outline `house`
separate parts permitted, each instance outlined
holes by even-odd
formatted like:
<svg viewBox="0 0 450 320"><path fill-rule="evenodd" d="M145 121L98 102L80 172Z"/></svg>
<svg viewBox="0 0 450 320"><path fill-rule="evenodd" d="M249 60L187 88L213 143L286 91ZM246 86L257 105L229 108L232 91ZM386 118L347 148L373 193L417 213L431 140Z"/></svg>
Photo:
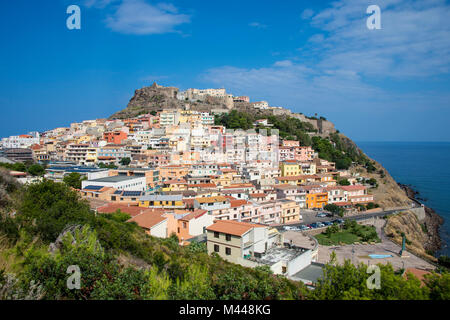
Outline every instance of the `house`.
<svg viewBox="0 0 450 320"><path fill-rule="evenodd" d="M122 144L123 140L125 140L128 138L128 134L126 132L122 131L112 131L110 132L104 132L103 135L103 139L107 141L108 143L115 144L119 145Z"/></svg>
<svg viewBox="0 0 450 320"><path fill-rule="evenodd" d="M343 190L347 197L348 201L352 202L354 204L360 203L360 204L364 203L368 203L374 201L374 196L372 195L367 194L367 189L365 186L357 185L352 185L350 186L342 186L341 189Z"/></svg>
<svg viewBox="0 0 450 320"><path fill-rule="evenodd" d="M269 248L275 245L280 240L277 238L269 238L269 228L266 226L230 220L219 220L207 228L207 244L208 254L216 253L227 261L239 264L246 258L254 256L254 254L262 254Z"/></svg>
<svg viewBox="0 0 450 320"><path fill-rule="evenodd" d="M283 247L284 240L282 235L275 229L260 225L233 221L225 221L217 221L207 229L207 246L208 254L216 253L224 259L230 262L242 265L246 267L269 266L273 273L292 278L301 271L310 266L317 256L317 248L311 249L291 246Z"/></svg>
<svg viewBox="0 0 450 320"><path fill-rule="evenodd" d="M303 174L302 168L298 162L294 160L286 160L280 164L281 177L299 176L299 175Z"/></svg>
<svg viewBox="0 0 450 320"><path fill-rule="evenodd" d="M159 209L184 209L185 205L183 201L183 197L180 195L146 195L139 198L139 206L141 207Z"/></svg>
<svg viewBox="0 0 450 320"><path fill-rule="evenodd" d="M177 235L182 245L188 239L207 233L206 232L206 228L213 224L214 220L214 216L208 215L206 210L197 209L192 212L185 213L182 217L177 220L178 224L177 229Z"/></svg>
<svg viewBox="0 0 450 320"><path fill-rule="evenodd" d="M280 221L282 224L296 222L300 221L300 207L297 203L296 201L284 199L282 200L278 200L278 201L281 205L281 214Z"/></svg>
<svg viewBox="0 0 450 320"><path fill-rule="evenodd" d="M82 180L82 189L84 189L88 186L109 187L119 190L132 191L145 191L147 187L146 186L146 178L139 176L132 176L119 175L115 176L111 176L90 180Z"/></svg>
<svg viewBox="0 0 450 320"><path fill-rule="evenodd" d="M230 208L230 204L229 199L223 196L217 196L215 197L196 198L194 201L194 208L197 209L207 210L209 214L213 214L218 211Z"/></svg>
<svg viewBox="0 0 450 320"><path fill-rule="evenodd" d="M299 204L300 208L306 208L306 192L301 188L297 186L288 184L286 185L278 185L274 186L274 188L277 194L277 198L280 199L284 199L293 200L297 202Z"/></svg>
<svg viewBox="0 0 450 320"><path fill-rule="evenodd" d="M173 226L177 225L176 219L173 215L165 213L159 210L147 210L142 213L131 218L126 222L133 222L135 223L145 230L146 233L152 236L162 238L169 238L172 234L176 234L176 230Z"/></svg>
<svg viewBox="0 0 450 320"><path fill-rule="evenodd" d="M321 209L328 204L328 193L326 192L311 192L307 194L306 195L306 204L308 209Z"/></svg>

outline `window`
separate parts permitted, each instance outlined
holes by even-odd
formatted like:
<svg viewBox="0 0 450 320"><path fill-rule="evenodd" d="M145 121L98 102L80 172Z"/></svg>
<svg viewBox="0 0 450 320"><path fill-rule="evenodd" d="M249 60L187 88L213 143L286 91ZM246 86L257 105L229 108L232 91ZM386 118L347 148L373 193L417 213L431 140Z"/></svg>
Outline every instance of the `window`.
<svg viewBox="0 0 450 320"><path fill-rule="evenodd" d="M226 255L231 255L231 248L226 248L226 249L225 252L226 250Z"/></svg>
<svg viewBox="0 0 450 320"><path fill-rule="evenodd" d="M185 222L183 222L183 228L186 229L187 225L187 223Z"/></svg>
<svg viewBox="0 0 450 320"><path fill-rule="evenodd" d="M227 234L226 237L226 241L231 241L231 235Z"/></svg>
<svg viewBox="0 0 450 320"><path fill-rule="evenodd" d="M215 252L219 252L219 245L214 245L214 250Z"/></svg>
<svg viewBox="0 0 450 320"><path fill-rule="evenodd" d="M219 232L214 232L214 236L215 238L219 238Z"/></svg>

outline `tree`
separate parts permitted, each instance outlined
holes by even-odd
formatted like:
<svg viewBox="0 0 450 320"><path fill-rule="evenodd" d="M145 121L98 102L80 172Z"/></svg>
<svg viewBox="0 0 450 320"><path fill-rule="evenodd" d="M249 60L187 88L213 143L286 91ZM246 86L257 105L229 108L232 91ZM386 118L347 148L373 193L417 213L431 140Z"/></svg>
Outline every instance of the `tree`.
<svg viewBox="0 0 450 320"><path fill-rule="evenodd" d="M86 178L81 176L79 173L73 172L69 174L65 176L64 175L63 181L65 184L73 188L77 189L81 189L82 187L82 181L86 179Z"/></svg>
<svg viewBox="0 0 450 320"><path fill-rule="evenodd" d="M334 204L327 204L324 208L324 210L331 212L334 216L335 215L343 216L344 210L344 209Z"/></svg>
<svg viewBox="0 0 450 320"><path fill-rule="evenodd" d="M123 157L120 161L120 164L124 166L126 166L130 164L131 163L131 159L127 157L124 158Z"/></svg>
<svg viewBox="0 0 450 320"><path fill-rule="evenodd" d="M28 168L27 172L33 176L40 176L44 175L45 171L45 170L41 165L37 164L34 164L29 167Z"/></svg>
<svg viewBox="0 0 450 320"><path fill-rule="evenodd" d="M345 179L338 180L338 184L342 186L349 186L351 185L348 179L344 178Z"/></svg>
<svg viewBox="0 0 450 320"><path fill-rule="evenodd" d="M66 185L62 183L57 183L49 180L45 180L41 183L28 185L25 189L23 194L23 198L18 210L17 219L23 228L33 235L39 235L41 239L47 242L54 241L63 229L67 226L73 224L88 224L92 221L93 215L87 202L80 201L80 197L77 192L72 190Z"/></svg>

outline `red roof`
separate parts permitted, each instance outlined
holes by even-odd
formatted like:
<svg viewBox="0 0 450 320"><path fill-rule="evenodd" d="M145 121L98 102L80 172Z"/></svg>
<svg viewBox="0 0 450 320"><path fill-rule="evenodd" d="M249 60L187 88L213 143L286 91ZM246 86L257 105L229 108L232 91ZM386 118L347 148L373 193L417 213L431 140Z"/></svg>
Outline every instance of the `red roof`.
<svg viewBox="0 0 450 320"><path fill-rule="evenodd" d="M264 227L266 226L254 224L241 222L230 220L218 220L212 225L206 228L206 230L210 231L217 232L234 235L239 236L241 236L249 231L254 228L260 227Z"/></svg>
<svg viewBox="0 0 450 320"><path fill-rule="evenodd" d="M135 222L141 227L146 229L150 229L160 223L167 219L166 217L162 216L161 212L156 212L149 211L151 212L145 212L136 216L127 221L130 222Z"/></svg>
<svg viewBox="0 0 450 320"><path fill-rule="evenodd" d="M151 209L144 208L136 206L129 206L121 204L110 203L98 208L97 209L98 213L103 213L105 214L110 213L114 213L118 210L122 211L121 212L129 214L132 218L143 213L148 212L156 212L161 213L165 212L163 210Z"/></svg>
<svg viewBox="0 0 450 320"><path fill-rule="evenodd" d="M248 204L248 201L246 200L232 200L230 201L231 207L232 208L234 208L242 206Z"/></svg>
<svg viewBox="0 0 450 320"><path fill-rule="evenodd" d="M201 217L202 216L208 212L205 210L197 209L193 212L187 215L180 219L179 220L185 221L189 221L193 219L197 219Z"/></svg>

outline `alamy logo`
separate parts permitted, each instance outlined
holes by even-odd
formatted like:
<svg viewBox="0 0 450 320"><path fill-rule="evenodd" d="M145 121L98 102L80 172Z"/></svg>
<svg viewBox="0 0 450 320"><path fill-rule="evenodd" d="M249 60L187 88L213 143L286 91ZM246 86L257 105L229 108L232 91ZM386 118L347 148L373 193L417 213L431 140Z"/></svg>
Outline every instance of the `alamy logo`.
<svg viewBox="0 0 450 320"><path fill-rule="evenodd" d="M377 289L381 289L381 275L380 268L376 265L372 265L368 267L366 272L372 275L367 279L366 284L368 289L370 290Z"/></svg>
<svg viewBox="0 0 450 320"><path fill-rule="evenodd" d="M66 273L71 274L72 274L67 280L67 288L70 290L77 289L79 290L81 286L81 274L80 269L78 265L72 265L68 267Z"/></svg>
<svg viewBox="0 0 450 320"><path fill-rule="evenodd" d="M367 27L369 30L380 29L381 29L381 10L379 6L377 5L370 5L367 9L366 13L368 14L372 14L367 20Z"/></svg>
<svg viewBox="0 0 450 320"><path fill-rule="evenodd" d="M72 14L67 18L66 25L69 30L73 30L75 29L80 30L81 28L81 11L79 6L75 5L70 5L67 9L67 14Z"/></svg>

